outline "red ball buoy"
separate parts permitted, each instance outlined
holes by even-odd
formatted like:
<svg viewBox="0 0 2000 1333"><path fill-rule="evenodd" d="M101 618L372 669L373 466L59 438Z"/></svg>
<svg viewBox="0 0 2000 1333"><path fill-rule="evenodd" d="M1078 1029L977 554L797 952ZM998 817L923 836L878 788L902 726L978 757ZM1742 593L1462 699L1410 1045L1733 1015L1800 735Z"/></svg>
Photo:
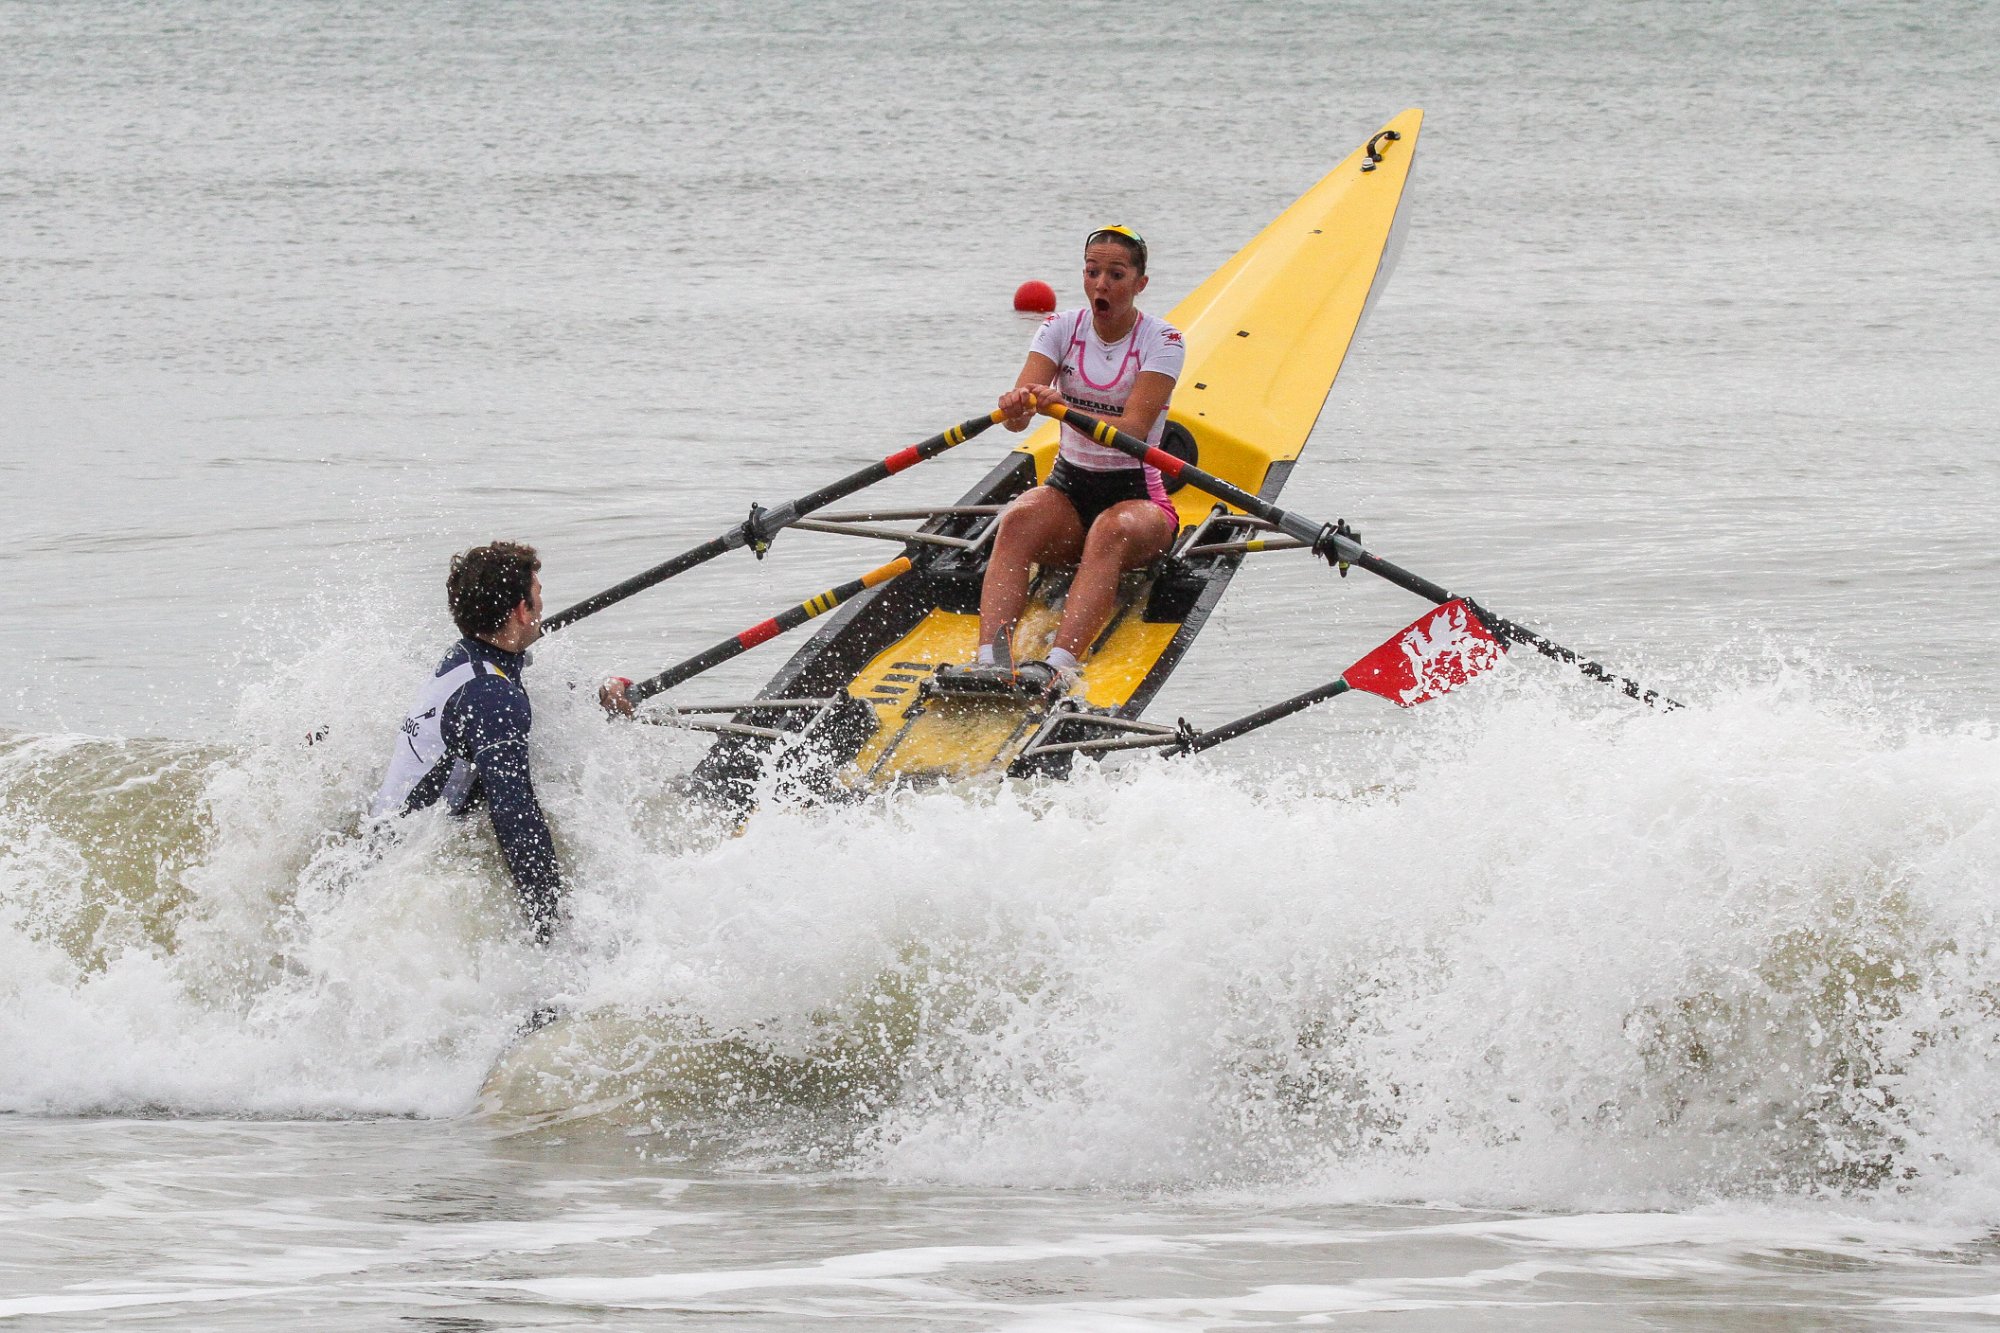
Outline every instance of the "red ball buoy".
<svg viewBox="0 0 2000 1333"><path fill-rule="evenodd" d="M1050 313L1056 311L1056 296L1052 287L1047 283L1037 280L1029 280L1019 286L1014 295L1014 309L1021 312Z"/></svg>

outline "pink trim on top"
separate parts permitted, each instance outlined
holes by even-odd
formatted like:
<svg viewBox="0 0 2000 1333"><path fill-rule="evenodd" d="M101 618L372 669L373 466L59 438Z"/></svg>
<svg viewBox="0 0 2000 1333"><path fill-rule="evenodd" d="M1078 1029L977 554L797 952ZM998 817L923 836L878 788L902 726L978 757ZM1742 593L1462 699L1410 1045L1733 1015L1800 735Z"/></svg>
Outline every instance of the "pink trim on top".
<svg viewBox="0 0 2000 1333"><path fill-rule="evenodd" d="M1086 386L1099 391L1115 386L1124 375L1127 367L1140 356L1136 346L1138 334L1144 322L1143 313L1136 319L1128 340L1127 353L1110 379L1101 384L1091 379L1087 372L1087 350L1081 336L1084 322L1093 313L1088 307L1078 312L1078 319L1072 333L1071 348L1076 354L1075 371Z"/></svg>

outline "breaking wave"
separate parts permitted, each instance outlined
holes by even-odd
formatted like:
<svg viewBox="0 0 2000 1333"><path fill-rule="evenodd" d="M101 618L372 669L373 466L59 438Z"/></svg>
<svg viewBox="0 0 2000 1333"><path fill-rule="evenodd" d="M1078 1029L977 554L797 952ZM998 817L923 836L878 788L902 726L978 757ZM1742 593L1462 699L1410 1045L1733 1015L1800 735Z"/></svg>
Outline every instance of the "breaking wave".
<svg viewBox="0 0 2000 1333"><path fill-rule="evenodd" d="M36 735L0 736L0 1110L253 1116L482 1115L511 1132L612 1135L652 1154L979 1184L1277 1190L1342 1200L1423 1199L1564 1208L1672 1206L1713 1199L1835 1197L1850 1205L1998 1216L2000 740L1991 724L1956 726L1900 714L1848 681L1781 667L1716 685L1708 702L1661 715L1525 670L1409 714L1382 708L1333 746L1300 746L1275 763L1127 761L1057 785L999 784L891 793L843 807L771 803L739 826L675 794L702 744L674 730L608 726L564 676L589 674L557 643L537 669L538 777L573 881L571 931L547 956L527 944L485 828L420 816L388 843L356 836L355 816L424 645L368 635L378 647L307 659L245 701L227 744ZM551 999L566 1019L515 1045L521 1016Z"/></svg>

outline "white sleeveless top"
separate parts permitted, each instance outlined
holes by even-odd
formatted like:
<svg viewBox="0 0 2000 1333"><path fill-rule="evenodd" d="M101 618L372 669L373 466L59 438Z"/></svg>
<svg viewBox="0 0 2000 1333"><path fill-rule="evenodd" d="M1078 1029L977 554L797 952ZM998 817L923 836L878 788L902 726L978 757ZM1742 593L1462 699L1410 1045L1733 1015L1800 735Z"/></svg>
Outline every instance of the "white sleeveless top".
<svg viewBox="0 0 2000 1333"><path fill-rule="evenodd" d="M1142 313L1128 337L1109 344L1098 338L1090 308L1051 315L1038 330L1030 350L1048 357L1057 364L1057 385L1069 405L1093 415L1116 415L1124 409L1140 373L1150 371L1179 379L1186 355L1180 332L1160 319ZM1066 424L1061 430L1060 454L1075 466L1096 472L1142 467L1139 461L1109 446L1101 445ZM1159 446L1168 420L1164 406L1151 427L1146 442Z"/></svg>

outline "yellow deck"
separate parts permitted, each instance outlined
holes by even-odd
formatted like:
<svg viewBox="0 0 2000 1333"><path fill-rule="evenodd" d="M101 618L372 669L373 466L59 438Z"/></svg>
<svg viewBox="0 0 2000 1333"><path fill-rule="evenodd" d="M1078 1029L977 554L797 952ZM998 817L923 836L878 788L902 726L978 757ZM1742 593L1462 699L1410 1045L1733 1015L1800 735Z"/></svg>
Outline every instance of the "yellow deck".
<svg viewBox="0 0 2000 1333"><path fill-rule="evenodd" d="M1297 458L1311 432L1376 284L1410 172L1423 113L1412 108L1386 124L1401 140L1382 144L1382 161L1364 172L1365 150L1359 148L1177 305L1166 318L1184 334L1187 360L1168 413L1197 441L1199 466L1255 494L1272 464ZM857 756L856 777L870 783L916 776L961 776L1004 766L1021 745L1022 706L1002 700L935 702L906 729L906 716L922 679L941 664L970 661L976 648L977 617L936 610L855 676L848 693L873 705L879 728ZM1083 666L1083 699L1094 708L1118 708L1131 699L1180 627L1171 623L1146 624L1135 610L1115 622L1110 635ZM1016 635L1016 657L1039 657L1054 620L1047 607L1031 607ZM1045 478L1055 456L1058 427L1047 420L1018 447L1034 456L1038 478ZM1217 502L1189 485L1173 496L1183 527L1203 520Z"/></svg>

